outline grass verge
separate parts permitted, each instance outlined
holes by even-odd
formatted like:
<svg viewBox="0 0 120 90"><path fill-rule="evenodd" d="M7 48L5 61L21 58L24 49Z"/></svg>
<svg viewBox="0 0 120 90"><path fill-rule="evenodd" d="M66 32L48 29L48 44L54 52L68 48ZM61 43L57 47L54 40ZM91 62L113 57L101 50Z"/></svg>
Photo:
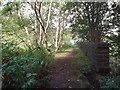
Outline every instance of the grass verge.
<svg viewBox="0 0 120 90"><path fill-rule="evenodd" d="M80 49L78 53L78 54L74 56L73 60L71 64L71 66L73 69L74 75L74 79L73 77L74 81L77 81L80 85L84 87L91 88L92 86L84 75L85 74L89 73L90 72L91 72L92 63L87 59L81 51Z"/></svg>

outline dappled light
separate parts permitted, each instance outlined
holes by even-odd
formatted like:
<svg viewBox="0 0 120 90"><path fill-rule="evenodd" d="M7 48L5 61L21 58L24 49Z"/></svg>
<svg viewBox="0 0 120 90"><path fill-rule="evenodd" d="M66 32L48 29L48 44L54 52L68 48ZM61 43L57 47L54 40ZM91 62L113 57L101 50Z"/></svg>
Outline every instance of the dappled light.
<svg viewBox="0 0 120 90"><path fill-rule="evenodd" d="M120 4L119 0L114 0L110 2L106 1L107 2L89 2L84 2L82 1L76 2L61 0L58 3L53 0L38 1L30 2L31 1L23 2L21 1L11 2L8 0L2 0L0 3L0 33L1 39L0 44L1 50L0 55L0 89L30 89L53 88L120 88Z"/></svg>

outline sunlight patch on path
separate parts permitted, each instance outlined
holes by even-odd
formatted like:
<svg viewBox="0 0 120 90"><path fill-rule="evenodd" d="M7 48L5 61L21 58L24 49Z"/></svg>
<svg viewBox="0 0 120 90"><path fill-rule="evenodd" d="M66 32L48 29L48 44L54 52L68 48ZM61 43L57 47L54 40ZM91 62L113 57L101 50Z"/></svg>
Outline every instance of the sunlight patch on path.
<svg viewBox="0 0 120 90"><path fill-rule="evenodd" d="M55 57L64 57L68 56L73 49L71 48L69 49L67 49L63 51L56 54Z"/></svg>

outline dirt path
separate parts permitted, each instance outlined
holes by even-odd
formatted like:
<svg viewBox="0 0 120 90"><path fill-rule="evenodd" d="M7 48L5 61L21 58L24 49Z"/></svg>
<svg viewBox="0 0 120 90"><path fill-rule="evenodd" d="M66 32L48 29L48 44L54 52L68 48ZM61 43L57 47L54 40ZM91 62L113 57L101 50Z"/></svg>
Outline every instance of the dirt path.
<svg viewBox="0 0 120 90"><path fill-rule="evenodd" d="M55 58L56 62L57 62L55 67L54 70L54 77L51 83L51 86L54 88L82 88L78 83L72 80L73 76L73 72L71 68L71 65L70 65L73 58L74 55L75 57L76 53L77 55L78 49L72 49L71 53L64 57L60 57L56 56Z"/></svg>

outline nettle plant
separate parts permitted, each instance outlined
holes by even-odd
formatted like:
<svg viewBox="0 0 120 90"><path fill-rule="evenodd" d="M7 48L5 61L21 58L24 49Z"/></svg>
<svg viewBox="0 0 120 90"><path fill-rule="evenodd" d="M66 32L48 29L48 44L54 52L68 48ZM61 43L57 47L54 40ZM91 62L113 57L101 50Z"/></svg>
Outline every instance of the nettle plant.
<svg viewBox="0 0 120 90"><path fill-rule="evenodd" d="M52 76L51 74L51 70L49 68L50 64L51 65L53 58L53 56L52 55L46 56L47 54L46 48L45 50L44 47L40 50L35 50L34 53L30 50L25 50L27 51L20 50L20 48L14 48L15 45L9 45L5 43L4 45L3 43L3 54L2 52L3 58L2 70L3 80L3 88L26 88L41 87L45 87L47 84L49 80ZM13 54L16 53L18 54ZM24 52L21 52L22 51Z"/></svg>

